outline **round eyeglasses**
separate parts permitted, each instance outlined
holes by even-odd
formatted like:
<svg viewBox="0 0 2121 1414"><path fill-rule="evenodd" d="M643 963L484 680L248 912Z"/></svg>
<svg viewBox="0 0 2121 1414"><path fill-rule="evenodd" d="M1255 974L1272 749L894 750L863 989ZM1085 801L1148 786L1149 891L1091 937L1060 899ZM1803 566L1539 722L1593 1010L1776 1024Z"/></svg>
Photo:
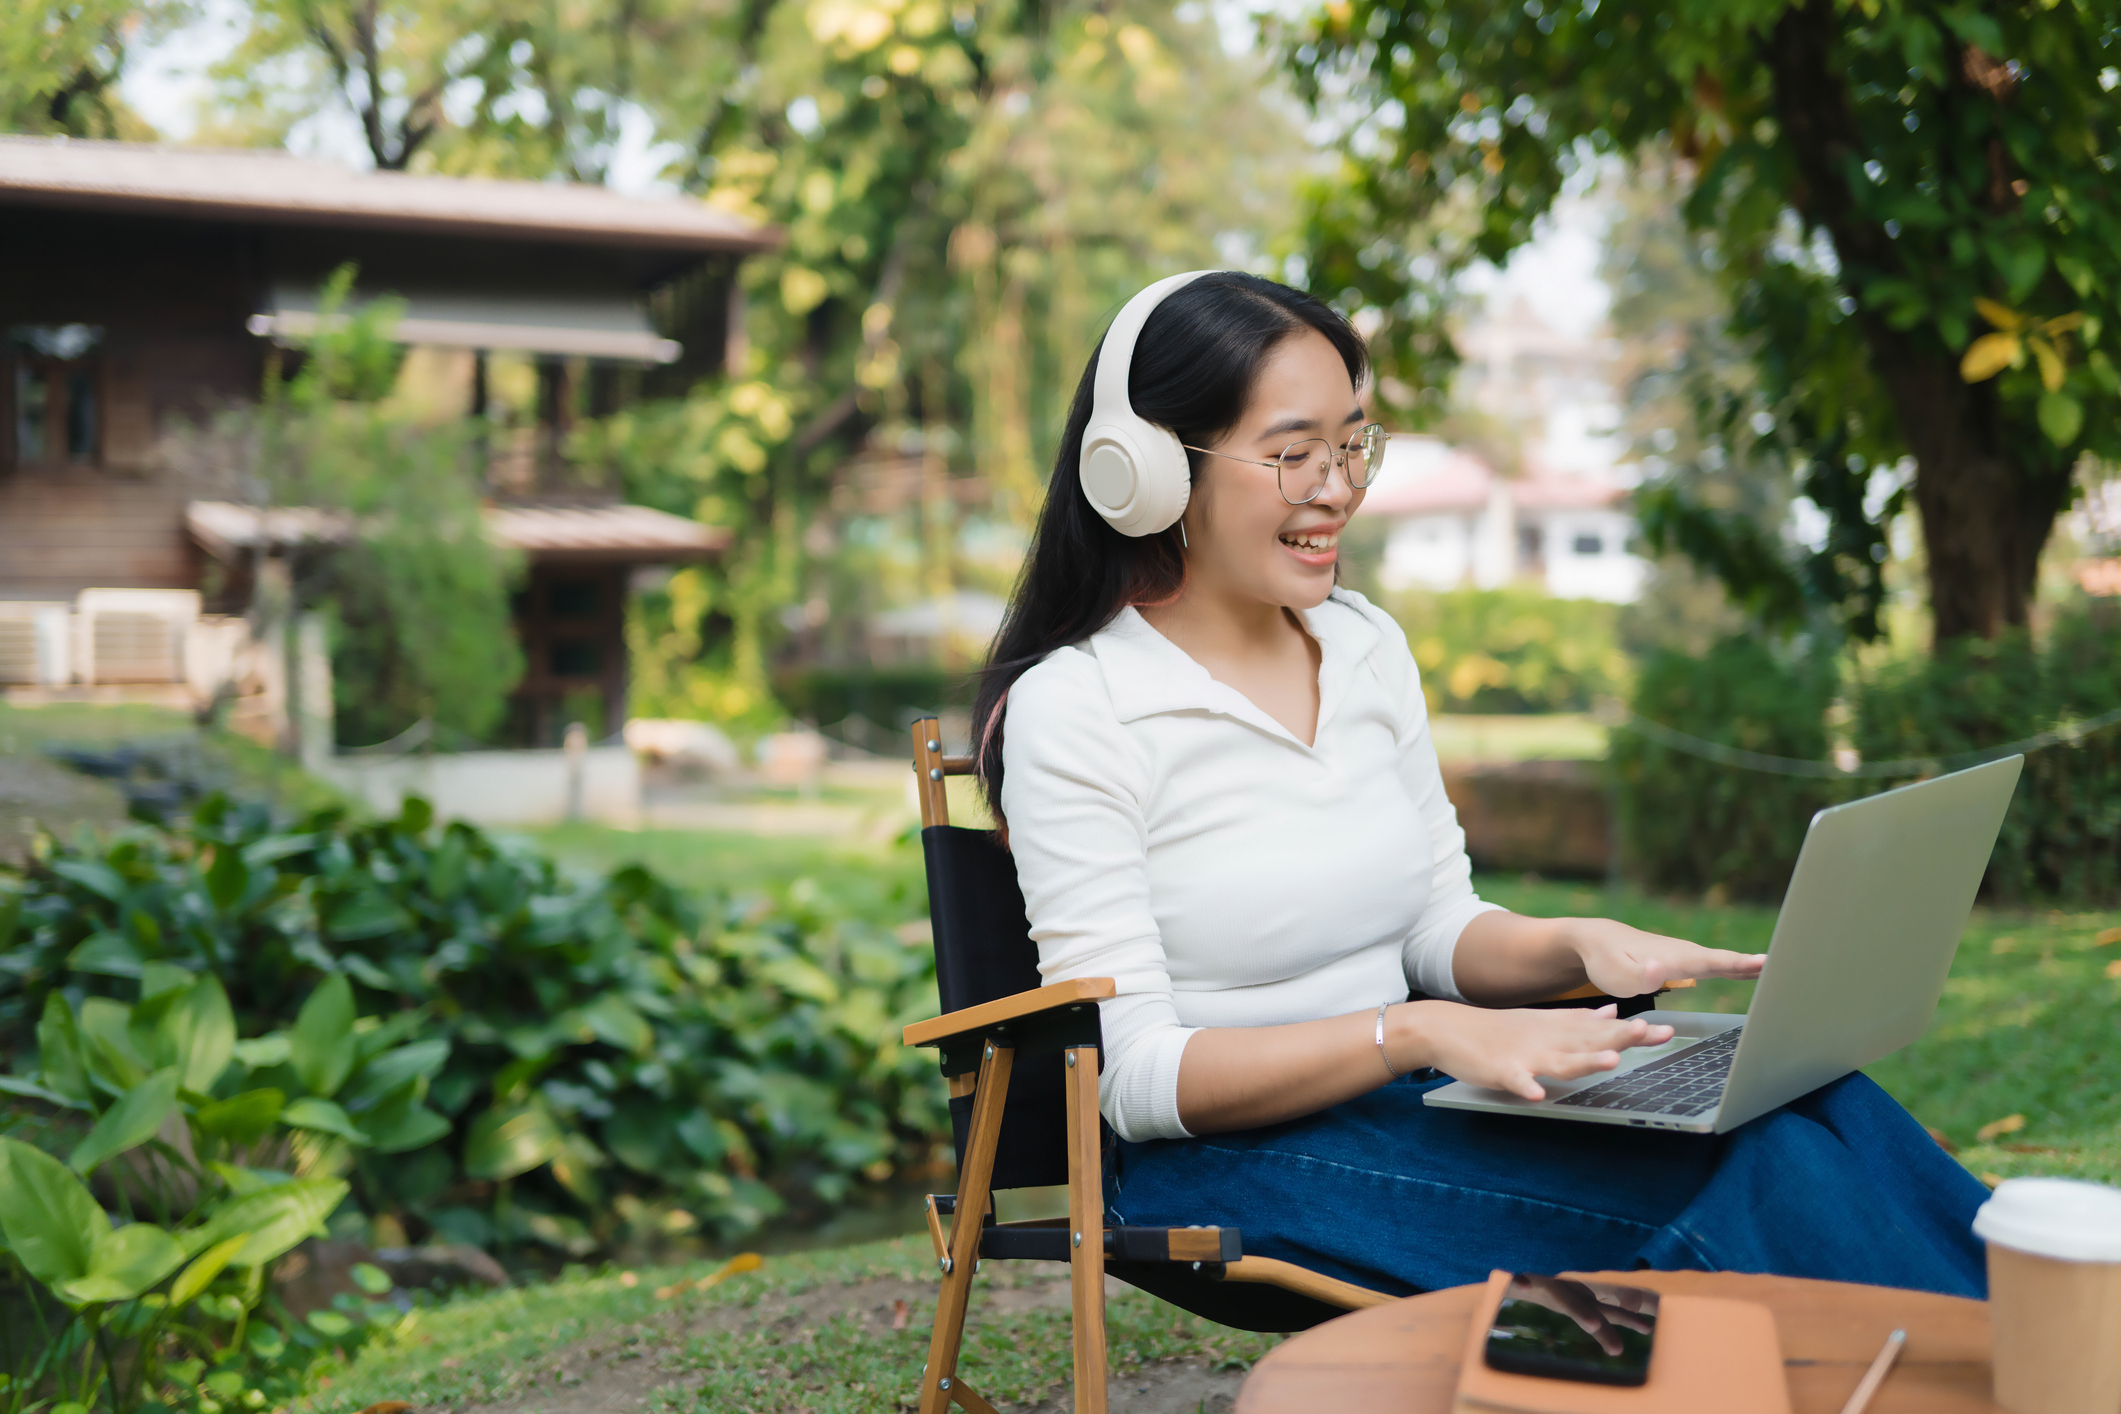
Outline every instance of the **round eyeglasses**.
<svg viewBox="0 0 2121 1414"><path fill-rule="evenodd" d="M1291 505L1307 504L1323 493L1335 466L1341 470L1352 492L1368 489L1381 468L1389 435L1381 424L1371 423L1359 429L1344 446L1336 448L1325 438L1309 438L1292 443L1273 460L1259 460L1181 443L1189 450L1274 469L1281 497Z"/></svg>

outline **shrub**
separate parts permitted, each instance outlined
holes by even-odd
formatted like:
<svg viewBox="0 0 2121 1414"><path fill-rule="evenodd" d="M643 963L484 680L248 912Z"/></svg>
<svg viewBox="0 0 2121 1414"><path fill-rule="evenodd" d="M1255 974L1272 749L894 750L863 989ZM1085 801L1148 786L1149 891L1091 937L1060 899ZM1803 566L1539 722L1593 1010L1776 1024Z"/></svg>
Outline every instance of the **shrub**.
<svg viewBox="0 0 2121 1414"><path fill-rule="evenodd" d="M422 1104L428 1078L448 1052L446 1042L403 1042L403 1028L357 1029L346 979L334 976L315 991L291 1030L243 1041L220 981L160 961L142 965L132 1005L99 995L76 1003L58 990L47 991L36 1028L37 1057L25 1073L0 1078L0 1089L47 1112L33 1142L0 1136L0 1271L16 1289L0 1356L0 1410L109 1408L114 1414L174 1404L212 1414L231 1404L261 1408L297 1394L302 1371L324 1350L356 1347L376 1328L397 1324L398 1308L352 1296L298 1321L266 1291L267 1266L322 1226L348 1192L330 1156L353 1141L383 1153L417 1148L449 1127ZM356 1274L373 1296L389 1289L389 1279L371 1267Z"/></svg>
<svg viewBox="0 0 2121 1414"><path fill-rule="evenodd" d="M886 728L908 724L916 718L950 709L970 711L973 674L939 667L912 667L888 668L814 669L782 674L775 681L776 694L791 714L826 726L856 714Z"/></svg>
<svg viewBox="0 0 2121 1414"><path fill-rule="evenodd" d="M1934 657L1889 663L1860 685L1855 701L1853 743L1867 760L1951 755L1987 749L2121 707L2121 607L2097 602L2061 615L2042 645L2020 632L1991 641L1960 639L1944 646ZM2121 729L2110 729L2078 742L2059 744L2031 753L1986 875L1984 890L1999 902L2057 898L2088 905L2121 902Z"/></svg>
<svg viewBox="0 0 2121 1414"><path fill-rule="evenodd" d="M1617 777L1624 857L1631 871L1650 887L1694 891L1720 886L1734 897L1778 899L1788 879L1812 813L1854 793L1845 782L1766 774L1715 763L1620 729L1612 736L1611 765ZM1836 675L1828 664L1815 660L1785 660L1751 637L1726 638L1699 657L1661 649L1643 666L1633 708L1638 715L1708 740L1753 752L1816 761L1828 758L1827 712L1836 695Z"/></svg>
<svg viewBox="0 0 2121 1414"><path fill-rule="evenodd" d="M799 881L778 900L693 900L636 866L586 881L562 876L548 861L459 823L437 830L423 801L393 820L358 825L327 811L282 832L257 808L234 809L210 799L181 831L131 831L105 848L50 846L10 893L0 881L0 1047L20 1064L33 1048L32 1027L54 993L76 1007L131 994L151 967L218 978L244 1035L268 1032L329 991L344 990L365 1036L421 1044L435 1063L421 1103L437 1117L431 1138L400 1153L347 1133L326 1168L345 1178L361 1213L394 1218L411 1235L502 1245L532 1242L578 1256L625 1236L708 1228L730 1236L756 1227L788 1203L832 1204L858 1182L925 1158L948 1113L933 1062L895 1042L898 1027L935 1006L932 954L898 941L882 924L843 915L816 887Z"/></svg>
<svg viewBox="0 0 2121 1414"><path fill-rule="evenodd" d="M1386 606L1407 633L1431 710L1494 713L1582 711L1599 698L1624 692L1629 665L1618 641L1618 607L1593 600L1556 599L1528 586L1492 590L1461 589L1442 593L1408 592L1387 598Z"/></svg>

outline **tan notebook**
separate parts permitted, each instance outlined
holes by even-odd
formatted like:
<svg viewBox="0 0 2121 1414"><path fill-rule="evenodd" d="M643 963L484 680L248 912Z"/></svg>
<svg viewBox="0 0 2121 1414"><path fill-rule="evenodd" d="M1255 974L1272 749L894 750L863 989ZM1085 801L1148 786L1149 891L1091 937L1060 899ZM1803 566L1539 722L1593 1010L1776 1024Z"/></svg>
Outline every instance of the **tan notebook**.
<svg viewBox="0 0 2121 1414"><path fill-rule="evenodd" d="M1660 1299L1648 1380L1640 1387L1622 1387L1505 1373L1488 1367L1483 1356L1487 1337L1511 1274L1495 1270L1475 1311L1462 1361L1454 1409L1459 1414L1694 1414L1713 1409L1719 1414L1791 1414L1782 1357L1772 1312L1758 1303L1665 1293Z"/></svg>

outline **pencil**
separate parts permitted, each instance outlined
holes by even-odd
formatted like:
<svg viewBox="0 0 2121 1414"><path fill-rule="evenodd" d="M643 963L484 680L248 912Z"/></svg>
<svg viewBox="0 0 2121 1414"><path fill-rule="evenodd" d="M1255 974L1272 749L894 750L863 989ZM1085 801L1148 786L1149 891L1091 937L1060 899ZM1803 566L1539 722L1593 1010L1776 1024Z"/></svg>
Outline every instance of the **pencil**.
<svg viewBox="0 0 2121 1414"><path fill-rule="evenodd" d="M1905 1329L1894 1329L1843 1407L1840 1414L1863 1414L1906 1343L1907 1336Z"/></svg>

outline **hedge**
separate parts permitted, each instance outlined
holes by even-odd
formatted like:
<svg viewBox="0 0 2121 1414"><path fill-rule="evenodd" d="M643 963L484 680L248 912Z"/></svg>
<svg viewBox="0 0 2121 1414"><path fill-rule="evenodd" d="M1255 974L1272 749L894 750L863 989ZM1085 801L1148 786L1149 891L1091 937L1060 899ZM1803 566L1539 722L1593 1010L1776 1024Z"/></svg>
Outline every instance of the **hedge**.
<svg viewBox="0 0 2121 1414"><path fill-rule="evenodd" d="M1726 640L1699 658L1661 651L1644 666L1633 705L1636 714L1709 740L1762 753L1813 761L1828 759L1837 707L1849 718L1847 741L1864 761L1963 758L2121 708L2121 606L2092 601L2063 611L2042 639L2018 631L1994 640L1959 640L1926 657L1887 660L1842 689L1830 667L1743 637ZM1665 747L1623 730L1614 733L1611 764L1617 778L1624 854L1631 873L1651 887L1697 892L1721 885L1731 896L1779 899L1812 813L1824 806L1905 783L1908 779L1802 778L1729 767ZM2064 901L2087 906L2121 903L2121 726L2032 751L1985 878L1983 895L1994 902Z"/></svg>
<svg viewBox="0 0 2121 1414"><path fill-rule="evenodd" d="M532 1243L579 1257L628 1237L702 1229L732 1237L757 1227L789 1204L823 1207L903 1166L924 1163L948 1127L945 1095L931 1056L899 1045L898 1028L935 1007L932 953L801 882L775 898L697 900L634 865L597 878L572 878L541 857L460 823L437 828L424 801L390 821L358 823L329 811L277 829L264 811L210 798L181 830L132 829L108 844L46 842L42 856L13 879L0 874L0 1054L18 1074L34 1068L37 1020L54 994L78 1009L93 997L133 1004L145 975L169 976L171 967L220 980L243 1037L285 1026L328 979L344 978L363 1028L444 1051L420 1100L447 1123L429 1143L384 1157L354 1140L332 1149L322 1167L351 1184L350 1202L370 1219L390 1217L415 1241L430 1236L491 1246Z"/></svg>

